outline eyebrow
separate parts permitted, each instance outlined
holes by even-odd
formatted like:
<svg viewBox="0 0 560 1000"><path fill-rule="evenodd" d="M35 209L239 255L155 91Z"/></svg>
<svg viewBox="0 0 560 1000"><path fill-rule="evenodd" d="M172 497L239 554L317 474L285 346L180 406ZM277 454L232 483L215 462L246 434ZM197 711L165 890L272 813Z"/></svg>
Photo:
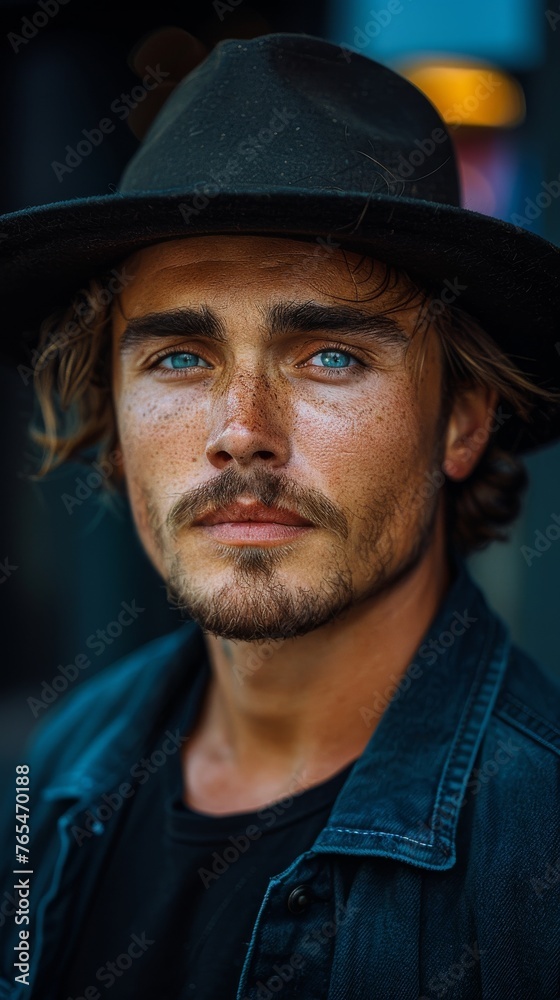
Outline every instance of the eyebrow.
<svg viewBox="0 0 560 1000"><path fill-rule="evenodd" d="M265 330L265 341L270 342L284 335L295 332L313 332L325 330L355 335L367 342L402 347L410 343L409 338L401 326L392 317L382 314L370 313L357 307L333 306L310 301L301 303L283 302L259 308ZM204 305L199 308L183 307L147 314L129 321L120 339L119 350L122 355L142 344L154 342L166 337L202 337L226 344L228 340L224 324L215 312Z"/></svg>

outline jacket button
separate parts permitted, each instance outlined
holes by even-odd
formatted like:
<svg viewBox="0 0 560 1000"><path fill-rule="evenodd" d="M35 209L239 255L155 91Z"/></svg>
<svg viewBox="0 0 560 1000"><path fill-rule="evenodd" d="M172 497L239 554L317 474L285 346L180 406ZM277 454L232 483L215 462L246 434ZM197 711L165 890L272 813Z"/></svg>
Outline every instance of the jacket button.
<svg viewBox="0 0 560 1000"><path fill-rule="evenodd" d="M299 885L291 891L287 901L288 910L293 913L300 913L304 911L310 903L312 896L312 891L310 886L306 885Z"/></svg>

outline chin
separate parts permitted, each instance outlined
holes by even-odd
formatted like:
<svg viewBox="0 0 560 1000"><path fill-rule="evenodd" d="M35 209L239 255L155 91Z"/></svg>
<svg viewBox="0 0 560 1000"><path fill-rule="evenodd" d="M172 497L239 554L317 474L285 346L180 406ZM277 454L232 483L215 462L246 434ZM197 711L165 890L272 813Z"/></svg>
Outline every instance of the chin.
<svg viewBox="0 0 560 1000"><path fill-rule="evenodd" d="M232 574L226 583L214 589L208 586L208 574L201 587L184 571L174 576L175 586L168 583L168 599L206 632L220 638L242 641L260 641L289 638L303 635L339 618L355 601L350 575L331 567L331 572L310 586L303 586L295 579L291 584L279 579L277 574L254 573L252 562L246 574Z"/></svg>

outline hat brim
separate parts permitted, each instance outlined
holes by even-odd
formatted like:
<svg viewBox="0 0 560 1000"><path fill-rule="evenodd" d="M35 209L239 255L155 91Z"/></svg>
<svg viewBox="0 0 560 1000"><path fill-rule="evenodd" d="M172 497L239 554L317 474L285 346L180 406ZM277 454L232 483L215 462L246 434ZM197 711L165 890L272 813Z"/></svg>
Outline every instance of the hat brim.
<svg viewBox="0 0 560 1000"><path fill-rule="evenodd" d="M209 234L291 236L316 241L318 256L338 247L360 250L403 268L441 292L442 302L456 305L473 315L517 366L542 387L558 390L560 379L560 248L518 226L463 208L411 198L328 191L281 189L264 191L218 191L204 196L200 190L89 197L22 210L0 217L0 290L4 322L0 361L28 365L39 323L51 312L68 304L70 296L96 274L116 266L134 251L151 244L189 236ZM560 411L543 405L530 428L513 415L499 433L501 443L515 451L529 451L560 437Z"/></svg>

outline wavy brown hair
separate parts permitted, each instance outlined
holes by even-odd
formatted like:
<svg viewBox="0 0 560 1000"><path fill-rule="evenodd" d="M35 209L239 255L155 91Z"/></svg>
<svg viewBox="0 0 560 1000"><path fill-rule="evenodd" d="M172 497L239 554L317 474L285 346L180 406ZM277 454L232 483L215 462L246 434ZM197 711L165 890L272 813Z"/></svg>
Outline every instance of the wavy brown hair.
<svg viewBox="0 0 560 1000"><path fill-rule="evenodd" d="M67 307L48 316L40 326L38 346L33 356L33 378L42 426L32 423L28 430L33 441L45 450L37 472L29 477L37 481L69 459L90 463L83 453L94 448L97 462L104 463L103 491L107 496L123 495L123 483L118 472L118 438L111 384L111 309L113 294L107 290L110 275L100 275L76 293ZM447 305L437 293L402 270L364 255L360 262L369 261L384 268L382 280L369 300L402 282L406 290L394 305L381 314L409 307L418 311L413 335L424 336L432 325L439 336L444 367L440 430L444 430L456 392L483 384L498 391L496 413L503 404L530 426L534 411L542 413L559 406L560 394L537 385L524 375L471 315L455 305ZM445 479L447 537L463 555L485 547L493 540L507 541L505 529L518 516L528 477L522 459L499 444L499 429L489 441L469 478L460 482ZM421 372L424 350L417 355Z"/></svg>

